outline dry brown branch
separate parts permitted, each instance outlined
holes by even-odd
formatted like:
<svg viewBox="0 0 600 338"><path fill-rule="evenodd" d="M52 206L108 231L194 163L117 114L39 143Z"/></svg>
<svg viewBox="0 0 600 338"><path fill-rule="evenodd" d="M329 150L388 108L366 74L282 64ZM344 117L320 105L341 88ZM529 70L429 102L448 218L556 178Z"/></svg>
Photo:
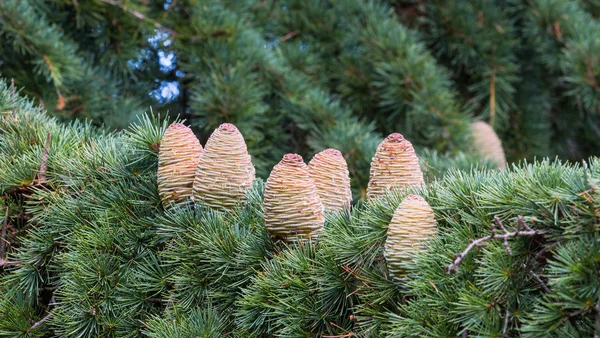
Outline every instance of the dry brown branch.
<svg viewBox="0 0 600 338"><path fill-rule="evenodd" d="M513 254L508 244L508 239L515 237L527 237L536 236L544 233L544 231L536 230L531 229L525 222L521 216L518 216L516 231L509 232L503 225L499 217L495 216L492 225L491 234L489 235L472 241L463 252L457 255L452 263L446 266L446 271L449 275L452 271L459 272L458 267L462 262L470 251L475 247L485 246L489 240L494 239L502 240L505 247L508 253ZM503 234L496 234L497 230L502 230ZM526 230L522 232L521 227Z"/></svg>

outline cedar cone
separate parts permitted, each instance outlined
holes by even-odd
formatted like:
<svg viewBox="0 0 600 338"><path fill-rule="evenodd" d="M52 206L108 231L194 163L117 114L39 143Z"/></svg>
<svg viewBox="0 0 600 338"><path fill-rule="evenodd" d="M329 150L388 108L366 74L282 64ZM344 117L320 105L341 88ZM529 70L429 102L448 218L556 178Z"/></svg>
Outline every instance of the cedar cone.
<svg viewBox="0 0 600 338"><path fill-rule="evenodd" d="M264 215L265 227L273 236L288 239L294 236L316 237L317 233L322 230L324 222L323 205L317 191L315 183L310 176L308 168L299 154L286 154L283 158L273 169L265 185L264 200Z"/></svg>
<svg viewBox="0 0 600 338"><path fill-rule="evenodd" d="M326 210L340 210L344 208L349 209L352 199L349 174L348 167L346 162L340 151L333 149L327 149L314 156L308 165L310 176L316 184L317 192Z"/></svg>
<svg viewBox="0 0 600 338"><path fill-rule="evenodd" d="M192 190L198 158L202 152L202 147L199 141L194 134L191 129L180 123L173 123L167 128L161 141L159 154L157 179L159 194L165 206L171 202L180 203L185 201L192 196Z"/></svg>
<svg viewBox="0 0 600 338"><path fill-rule="evenodd" d="M501 141L491 126L483 121L474 121L471 125L474 146L481 155L497 164L499 168L504 168L506 165L506 160Z"/></svg>
<svg viewBox="0 0 600 338"><path fill-rule="evenodd" d="M395 133L390 135L383 141L379 145L371 163L370 176L367 191L367 199L376 198L384 196L387 191L394 188L405 188L411 186L420 185L424 183L423 176L418 159L414 151L412 144L399 133Z"/></svg>
<svg viewBox="0 0 600 338"><path fill-rule="evenodd" d="M217 128L208 139L203 152L198 162L195 180L193 186L193 197L195 201L200 201L213 208L221 210L230 209L244 199L246 193L250 189L255 178L255 169L251 161L243 136L233 124L224 123Z"/></svg>
<svg viewBox="0 0 600 338"><path fill-rule="evenodd" d="M410 253L424 250L423 241L427 240L435 234L437 225L433 211L423 197L411 194L407 196L397 208L390 223L388 228L384 254L391 275L397 278L401 277L406 271L404 264L410 259Z"/></svg>

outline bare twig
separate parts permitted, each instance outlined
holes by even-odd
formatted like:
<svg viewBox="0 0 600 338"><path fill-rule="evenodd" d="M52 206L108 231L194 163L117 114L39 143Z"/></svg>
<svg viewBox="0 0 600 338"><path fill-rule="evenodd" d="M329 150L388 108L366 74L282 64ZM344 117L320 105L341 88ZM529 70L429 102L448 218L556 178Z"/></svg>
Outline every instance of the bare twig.
<svg viewBox="0 0 600 338"><path fill-rule="evenodd" d="M535 281L541 286L545 293L549 294L552 293L552 292L538 275L531 270L528 270L528 274L532 276ZM522 267L525 269L527 269L527 265L523 264L522 263Z"/></svg>
<svg viewBox="0 0 600 338"><path fill-rule="evenodd" d="M27 334L41 325L52 316L56 308L47 313L43 318L32 325L26 332ZM54 296L52 296L48 305L50 305L48 306L54 305Z"/></svg>
<svg viewBox="0 0 600 338"><path fill-rule="evenodd" d="M548 251L553 249L554 248L558 245L558 243L554 243L550 245L546 247L545 247L536 254L534 258L536 261L542 258L543 254Z"/></svg>
<svg viewBox="0 0 600 338"><path fill-rule="evenodd" d="M284 42L294 37L300 33L298 30L294 30L294 31L288 33L282 37L280 38L280 42Z"/></svg>
<svg viewBox="0 0 600 338"><path fill-rule="evenodd" d="M143 14L137 11L131 10L126 9L122 3L112 0L99 0L107 4L121 8L123 11L129 13L135 17L143 21L149 22L153 24L155 28L168 33L174 36L177 35L175 31L160 24L149 18L148 18Z"/></svg>
<svg viewBox="0 0 600 338"><path fill-rule="evenodd" d="M510 313L508 307L505 312L505 318L504 325L502 333L505 334L508 328L509 322Z"/></svg>
<svg viewBox="0 0 600 338"><path fill-rule="evenodd" d="M508 253L512 255L512 251L508 245L508 239L519 236L524 237L530 237L545 233L543 231L531 229L525 222L521 216L518 217L517 226L516 230L513 232L509 232L503 225L500 219L496 215L494 218L495 222L492 225L491 234L489 235L472 241L463 252L457 255L452 263L446 266L446 271L449 275L452 271L459 272L458 267L462 262L470 251L475 247L480 247L486 245L489 240L494 239L503 240L504 245ZM497 228L503 231L503 234L497 234L496 231ZM520 231L521 227L526 229L526 231Z"/></svg>
<svg viewBox="0 0 600 338"><path fill-rule="evenodd" d="M45 145L43 150L41 163L38 175L38 184L42 184L46 183L46 176L48 159L48 155L50 144L51 135L49 131L47 134Z"/></svg>
<svg viewBox="0 0 600 338"><path fill-rule="evenodd" d="M11 78L11 96L15 96L15 90L16 92L14 78Z"/></svg>
<svg viewBox="0 0 600 338"><path fill-rule="evenodd" d="M6 236L8 224L9 208L7 205L5 215L0 234L0 267L4 267L6 260L6 245L7 243Z"/></svg>

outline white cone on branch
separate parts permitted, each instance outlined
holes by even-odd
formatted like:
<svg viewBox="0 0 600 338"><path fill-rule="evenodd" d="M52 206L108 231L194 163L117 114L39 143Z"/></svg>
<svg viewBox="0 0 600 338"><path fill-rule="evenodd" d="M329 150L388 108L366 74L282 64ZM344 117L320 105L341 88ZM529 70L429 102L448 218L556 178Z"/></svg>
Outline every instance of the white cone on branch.
<svg viewBox="0 0 600 338"><path fill-rule="evenodd" d="M406 272L405 264L410 260L410 254L416 251L424 250L423 243L435 235L437 227L437 223L433 211L430 206L422 196L410 194L400 204L396 210L390 223L388 228L384 254L390 274L396 278L402 277Z"/></svg>
<svg viewBox="0 0 600 338"><path fill-rule="evenodd" d="M471 124L471 126L473 137L473 144L476 150L484 157L498 164L499 168L504 168L506 165L506 159L501 140L490 125L483 121L476 121Z"/></svg>
<svg viewBox="0 0 600 338"><path fill-rule="evenodd" d="M352 199L350 180L348 166L346 161L339 150L333 149L327 149L314 156L308 165L310 175L316 185L317 192L322 202L325 209L334 211L344 209L349 209Z"/></svg>
<svg viewBox="0 0 600 338"><path fill-rule="evenodd" d="M209 138L199 159L193 187L193 197L195 201L201 202L213 208L220 210L230 209L242 201L250 188L255 178L255 170L242 135L233 124L226 123L220 125Z"/></svg>
<svg viewBox="0 0 600 338"><path fill-rule="evenodd" d="M264 200L264 219L267 230L275 237L289 240L294 237L316 237L324 226L323 205L317 191L315 183L310 176L308 168L299 154L286 154L283 158L273 169L265 185Z"/></svg>
<svg viewBox="0 0 600 338"><path fill-rule="evenodd" d="M173 123L167 129L164 134L160 145L159 152L157 179L159 194L164 205L166 205L172 202L179 203L184 202L190 199L192 195L192 188L195 176L198 160L202 151L202 147L199 141L194 134L191 129L180 123Z"/></svg>
<svg viewBox="0 0 600 338"><path fill-rule="evenodd" d="M370 177L367 190L367 199L378 198L384 196L388 190L396 188L403 188L422 185L424 181L418 158L411 143L398 133L395 133L388 136L385 140L380 143L372 160L370 171Z"/></svg>

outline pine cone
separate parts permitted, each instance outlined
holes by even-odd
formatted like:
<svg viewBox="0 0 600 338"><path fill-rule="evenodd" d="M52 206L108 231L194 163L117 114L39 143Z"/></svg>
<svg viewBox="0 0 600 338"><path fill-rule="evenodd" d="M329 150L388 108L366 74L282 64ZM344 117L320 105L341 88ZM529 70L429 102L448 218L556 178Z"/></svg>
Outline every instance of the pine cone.
<svg viewBox="0 0 600 338"><path fill-rule="evenodd" d="M314 182L311 178L307 166L300 155L294 154L286 154L283 158L273 169L265 185L264 200L264 219L266 228L273 236L287 239L296 236L316 237L317 233L321 231L324 223L323 206Z"/></svg>
<svg viewBox="0 0 600 338"><path fill-rule="evenodd" d="M394 188L405 188L411 186L418 186L424 183L423 176L418 159L414 151L412 144L400 134L396 133L390 135L383 141L379 145L371 163L370 176L367 191L367 199L376 198L384 196L387 191Z"/></svg>
<svg viewBox="0 0 600 338"><path fill-rule="evenodd" d="M252 183L255 178L255 170L242 135L233 124L226 123L221 125L212 133L198 162L195 180L193 186L193 197L195 201L200 201L213 208L223 210L232 208L243 200L248 190L252 187Z"/></svg>
<svg viewBox="0 0 600 338"><path fill-rule="evenodd" d="M314 156L308 165L310 176L316 184L317 192L326 210L340 210L344 208L349 209L352 199L349 174L348 167L346 162L340 151L333 149L327 149Z"/></svg>
<svg viewBox="0 0 600 338"><path fill-rule="evenodd" d="M398 278L406 272L405 263L410 260L409 254L415 251L424 250L422 243L433 236L436 232L437 223L435 219L433 211L423 197L411 194L407 196L397 208L391 221L388 228L384 254L391 276Z"/></svg>
<svg viewBox="0 0 600 338"><path fill-rule="evenodd" d="M499 168L504 168L506 165L506 158L501 141L491 126L485 122L481 121L476 121L471 124L471 130L472 128L474 146L479 153L486 158L498 164Z"/></svg>
<svg viewBox="0 0 600 338"><path fill-rule="evenodd" d="M174 123L169 126L165 132L160 145L157 179L159 194L165 206L171 202L179 203L184 202L192 196L192 189L198 160L202 151L202 147L199 141L194 134L191 129L180 123Z"/></svg>

